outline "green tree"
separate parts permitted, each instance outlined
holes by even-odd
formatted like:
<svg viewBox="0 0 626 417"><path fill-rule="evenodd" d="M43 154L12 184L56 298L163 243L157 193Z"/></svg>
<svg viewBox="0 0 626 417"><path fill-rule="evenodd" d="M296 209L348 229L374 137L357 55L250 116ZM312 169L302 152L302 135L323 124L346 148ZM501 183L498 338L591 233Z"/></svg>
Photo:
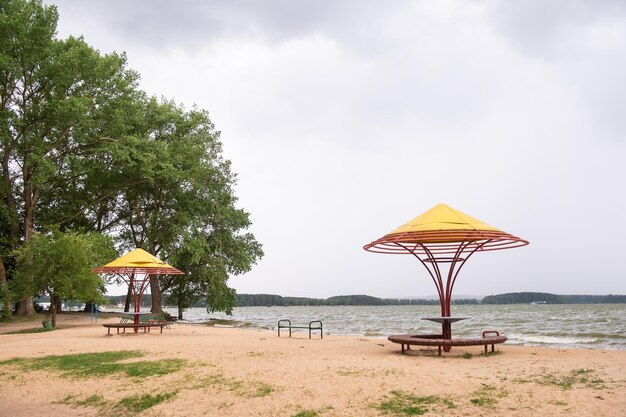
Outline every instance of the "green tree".
<svg viewBox="0 0 626 417"><path fill-rule="evenodd" d="M86 174L75 169L83 166L78 161L109 140L110 134L124 126L118 120L126 115L120 108L135 92L137 75L125 68L125 56L116 54L102 55L84 42L82 38L55 39L58 16L55 6L43 6L40 1L5 0L0 3L0 135L1 191L4 208L0 213L6 223L11 249L30 241L35 230L43 226L60 222L58 218L62 201L67 201L67 196L58 194L59 184L75 184L74 189L81 189ZM16 314L33 314L32 297L25 293L16 309ZM0 261L6 262L6 251L0 254ZM19 278L28 281L34 278L21 274ZM43 214L40 210L41 206L49 208ZM74 203L73 207L81 207L82 203ZM39 217L47 213L45 221Z"/></svg>
<svg viewBox="0 0 626 417"><path fill-rule="evenodd" d="M230 162L223 158L219 136L205 111L195 109L187 111L171 102L149 98L136 88L137 74L127 69L125 55L116 54L102 55L79 38L55 39L57 12L55 6L43 6L40 0L2 0L0 4L0 134L1 192L0 215L0 293L6 280L18 279L24 282L10 284L17 288L34 288L34 276L17 272L23 267L12 258L15 249L31 241L36 231L44 231L52 225L62 231L85 230L113 234L123 249L142 248L167 261L192 240L203 240L205 251L197 258L206 264L190 264L190 268L199 271L190 277L194 294L205 292L214 308L228 310L234 302L234 293L226 284L228 276L248 270L262 255L260 244L245 230L250 226L249 215L237 207L233 188L236 178L230 169ZM150 278L153 310L161 310L161 293L178 283L172 278ZM32 294L21 290L22 297L15 309L16 314L32 314Z"/></svg>
<svg viewBox="0 0 626 417"><path fill-rule="evenodd" d="M56 328L56 320L57 308L61 300L83 300L87 302L97 302L103 299L102 295L105 291L104 282L99 276L91 272L91 269L101 265L116 255L111 239L97 233L81 234L72 232L64 233L57 230L46 234L35 234L31 240L16 251L16 256L20 266L17 272L17 279L13 281L16 291L20 293L46 293L50 295L50 308L49 313L52 326ZM26 276L33 277L32 280L19 279Z"/></svg>
<svg viewBox="0 0 626 417"><path fill-rule="evenodd" d="M236 215L221 224L219 229L211 230L199 226L191 235L184 238L179 246L173 250L171 260L180 269L186 272L186 275L173 276L165 281L165 286L170 289L168 301L178 307L178 319L182 319L184 309L191 307L201 298L205 296L208 312L223 311L230 315L237 302L235 291L227 285L229 276L248 272L251 268L263 254L260 244L249 233L241 234L237 233L239 229L246 227L249 223L246 215L235 209Z"/></svg>
<svg viewBox="0 0 626 417"><path fill-rule="evenodd" d="M188 111L174 103L152 99L145 100L141 118L143 124L137 126L133 135L126 137L111 148L113 162L109 171L112 176L141 186L125 187L121 190L117 224L121 225L119 236L128 247L140 247L188 273L184 278L164 277L150 277L150 288L153 312L160 312L162 304L162 293L176 286L177 302L184 308L203 293L208 297L210 308L229 312L235 302L234 291L227 286L228 277L248 270L262 255L261 246L246 229L250 226L249 214L237 207L233 187L237 179L230 169L230 162L223 158L219 134L210 120L207 112L195 109Z"/></svg>

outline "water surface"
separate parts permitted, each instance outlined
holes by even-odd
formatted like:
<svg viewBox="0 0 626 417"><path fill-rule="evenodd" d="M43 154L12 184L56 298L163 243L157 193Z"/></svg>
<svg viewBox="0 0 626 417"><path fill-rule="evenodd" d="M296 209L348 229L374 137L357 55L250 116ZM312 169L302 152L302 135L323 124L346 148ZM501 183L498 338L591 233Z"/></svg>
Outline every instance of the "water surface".
<svg viewBox="0 0 626 417"><path fill-rule="evenodd" d="M509 338L507 343L540 346L610 349L626 349L626 304L518 305L464 305L452 306L452 315L469 318L453 324L453 335L457 337L480 337L483 330L495 329ZM385 337L391 334L416 333L438 333L441 325L420 319L440 315L440 308L436 306L309 306L295 307L239 307L234 309L232 317L221 313L208 313L202 307L185 310L184 319L190 322L205 322L212 318L233 320L232 326L247 326L274 329L279 319L289 319L294 323L307 323L312 320L322 320L325 334ZM168 312L177 315L176 310L167 308Z"/></svg>

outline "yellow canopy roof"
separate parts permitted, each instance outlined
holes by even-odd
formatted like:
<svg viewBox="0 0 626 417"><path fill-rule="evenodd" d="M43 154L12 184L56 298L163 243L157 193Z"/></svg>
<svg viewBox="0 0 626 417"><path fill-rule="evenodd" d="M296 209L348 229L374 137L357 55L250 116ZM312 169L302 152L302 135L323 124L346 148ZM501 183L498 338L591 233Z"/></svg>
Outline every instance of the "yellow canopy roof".
<svg viewBox="0 0 626 417"><path fill-rule="evenodd" d="M445 204L439 204L391 232L388 234L393 234L411 232L421 232L451 230L466 230L489 231L500 231L500 230L455 209Z"/></svg>
<svg viewBox="0 0 626 417"><path fill-rule="evenodd" d="M130 273L134 272L139 273L162 274L183 274L183 272L173 267L142 249L138 248L130 252L107 264L102 267L94 269L93 272L100 273Z"/></svg>
<svg viewBox="0 0 626 417"><path fill-rule="evenodd" d="M142 249L138 248L130 252L105 265L105 267L171 267L166 263Z"/></svg>
<svg viewBox="0 0 626 417"><path fill-rule="evenodd" d="M439 204L424 213L380 238L364 246L365 250L382 253L403 253L436 255L451 254L458 256L460 247L463 251L476 250L485 251L503 249L527 245L528 241L509 234L498 229L444 204ZM460 244L466 245L461 248Z"/></svg>

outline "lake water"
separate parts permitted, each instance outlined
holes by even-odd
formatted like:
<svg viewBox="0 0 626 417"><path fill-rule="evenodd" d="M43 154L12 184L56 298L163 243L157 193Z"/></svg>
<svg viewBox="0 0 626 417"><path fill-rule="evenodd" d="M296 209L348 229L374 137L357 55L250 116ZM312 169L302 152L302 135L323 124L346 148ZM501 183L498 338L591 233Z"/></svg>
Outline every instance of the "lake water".
<svg viewBox="0 0 626 417"><path fill-rule="evenodd" d="M480 337L483 330L495 329L508 337L508 344L573 348L626 349L626 304L552 305L452 305L452 316L469 318L452 324L453 337ZM383 338L391 334L416 333L438 333L442 328L437 324L420 318L440 316L440 308L436 306L307 306L303 307L239 307L234 309L232 317L221 313L208 313L202 308L187 309L184 314L185 322L206 322L212 319L233 320L227 325L235 327L251 327L275 329L279 319L290 319L294 324L307 323L312 320L322 320L325 334L370 336ZM165 308L170 314L177 316L176 309Z"/></svg>

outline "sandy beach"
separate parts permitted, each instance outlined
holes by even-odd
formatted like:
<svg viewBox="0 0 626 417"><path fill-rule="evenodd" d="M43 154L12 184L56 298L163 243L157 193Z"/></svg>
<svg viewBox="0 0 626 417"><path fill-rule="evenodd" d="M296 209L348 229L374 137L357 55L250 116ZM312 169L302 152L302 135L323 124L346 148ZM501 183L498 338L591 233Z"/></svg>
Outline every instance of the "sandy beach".
<svg viewBox="0 0 626 417"><path fill-rule="evenodd" d="M120 321L114 317L91 324L88 315L62 314L56 331L43 333L5 334L16 329L37 327L37 322L4 324L0 328L0 416L29 416L35 414L74 416L113 416L130 415L153 416L383 416L387 415L510 416L626 416L626 351L555 349L500 345L497 354L484 356L481 347L458 348L438 358L435 349L414 349L406 355L400 355L400 347L384 339L351 336L315 336L310 340L305 332L295 333L293 338L277 337L276 331L211 327L206 325L176 324L160 332L107 336L102 323ZM175 363L176 370L148 376L132 376L122 371L99 375L74 375L30 360L51 355L67 355L138 350L142 356L124 359L122 363ZM133 409L132 399L156 397L155 405ZM6 361L17 357L29 359L24 361Z"/></svg>

